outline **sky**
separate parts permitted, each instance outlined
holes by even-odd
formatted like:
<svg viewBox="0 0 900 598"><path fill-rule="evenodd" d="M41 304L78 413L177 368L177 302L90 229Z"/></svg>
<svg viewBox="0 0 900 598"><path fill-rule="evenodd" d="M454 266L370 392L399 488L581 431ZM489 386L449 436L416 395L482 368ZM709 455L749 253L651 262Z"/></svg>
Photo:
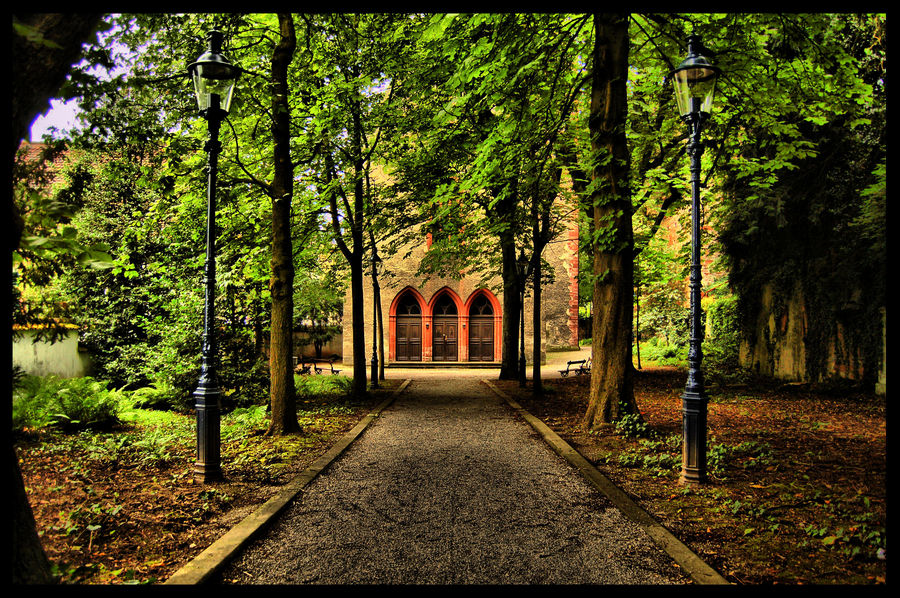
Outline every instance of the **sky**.
<svg viewBox="0 0 900 598"><path fill-rule="evenodd" d="M53 136L56 138L65 137L64 132L73 128L77 123L76 115L78 111L76 107L77 100L73 99L66 102L56 99L51 99L49 109L43 114L38 116L32 124L30 131L30 142L40 142L44 134L49 132L48 128L52 126L57 128L61 132ZM88 72L99 76L105 80L128 71L133 55L122 46L114 43L110 50L116 65L113 69L109 70L99 67L92 68ZM99 33L98 39L101 44L105 44L105 39L114 33L115 29Z"/></svg>
<svg viewBox="0 0 900 598"><path fill-rule="evenodd" d="M30 131L30 141L35 142L40 142L44 134L49 132L48 128L52 126L57 128L61 132L72 128L76 121L76 116L77 108L75 107L76 101L72 100L65 103L56 99L51 99L50 103L51 107L45 114L38 116L32 124Z"/></svg>

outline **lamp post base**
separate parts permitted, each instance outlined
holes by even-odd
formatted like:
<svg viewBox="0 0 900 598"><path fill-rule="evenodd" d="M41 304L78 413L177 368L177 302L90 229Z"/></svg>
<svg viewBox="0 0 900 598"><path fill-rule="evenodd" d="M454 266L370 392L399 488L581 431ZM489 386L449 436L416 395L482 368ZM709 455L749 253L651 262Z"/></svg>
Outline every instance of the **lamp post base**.
<svg viewBox="0 0 900 598"><path fill-rule="evenodd" d="M193 471L193 477L196 482L203 484L216 483L225 481L224 475L219 467L211 467L207 464L195 463Z"/></svg>
<svg viewBox="0 0 900 598"><path fill-rule="evenodd" d="M370 376L371 384L371 388L375 389L379 388L378 363L377 355L373 355L371 362L371 372Z"/></svg>
<svg viewBox="0 0 900 598"><path fill-rule="evenodd" d="M707 441L707 397L701 392L686 391L682 396L683 404L683 449L682 470L679 483L691 485L702 484L708 482L706 467Z"/></svg>
<svg viewBox="0 0 900 598"><path fill-rule="evenodd" d="M196 399L197 451L197 458L193 470L194 478L197 482L204 483L223 481L224 477L221 469L220 448L220 425L219 390L200 388L194 395Z"/></svg>

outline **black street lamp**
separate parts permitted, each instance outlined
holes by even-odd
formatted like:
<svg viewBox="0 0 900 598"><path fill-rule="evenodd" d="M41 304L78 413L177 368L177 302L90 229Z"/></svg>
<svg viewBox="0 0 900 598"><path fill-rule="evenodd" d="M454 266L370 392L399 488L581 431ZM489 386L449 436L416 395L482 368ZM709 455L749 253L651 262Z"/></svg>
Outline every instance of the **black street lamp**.
<svg viewBox="0 0 900 598"><path fill-rule="evenodd" d="M703 331L701 316L700 212L700 174L703 146L700 140L701 125L709 116L720 69L712 64L702 53L705 49L697 35L691 35L688 40L688 56L672 73L677 105L682 118L690 127L690 135L686 148L690 158L692 197L692 241L690 283L690 334L688 378L683 396L683 461L680 481L684 484L699 484L707 481L706 460L707 454L707 399L701 367Z"/></svg>
<svg viewBox="0 0 900 598"><path fill-rule="evenodd" d="M214 324L215 310L215 210L217 163L221 145L218 139L221 122L227 114L230 106L234 85L240 71L222 56L221 51L223 37L221 32L213 31L208 34L209 47L197 60L188 66L188 72L193 80L200 114L208 121L209 137L204 149L208 152L208 201L205 267L204 271L205 301L201 372L197 388L194 393L197 422L197 460L194 467L194 478L203 483L218 481L223 479L220 463L220 400L221 394L217 374L217 356Z"/></svg>
<svg viewBox="0 0 900 598"><path fill-rule="evenodd" d="M371 360L371 388L375 389L379 388L379 369L377 327L380 296L378 278L378 272L382 264L382 260L377 254L373 244L372 267L373 295L373 352Z"/></svg>

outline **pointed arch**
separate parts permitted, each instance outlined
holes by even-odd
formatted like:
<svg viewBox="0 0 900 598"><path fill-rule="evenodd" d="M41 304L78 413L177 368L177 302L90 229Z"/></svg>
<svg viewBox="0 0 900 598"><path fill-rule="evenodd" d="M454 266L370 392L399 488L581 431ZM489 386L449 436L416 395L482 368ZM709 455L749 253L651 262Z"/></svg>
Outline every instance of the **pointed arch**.
<svg viewBox="0 0 900 598"><path fill-rule="evenodd" d="M434 308L443 296L448 296L455 306L457 313L462 313L464 310L464 303L458 294L452 289L450 287L444 286L434 292L429 303L429 307L428 314L434 314Z"/></svg>
<svg viewBox="0 0 900 598"><path fill-rule="evenodd" d="M421 294L414 288L407 286L396 294L391 303L389 311L389 337L388 360L393 361L423 361L423 323L428 306Z"/></svg>
<svg viewBox="0 0 900 598"><path fill-rule="evenodd" d="M467 361L496 361L500 359L502 348L502 305L495 295L487 289L481 288L470 294L464 306L464 311L467 322L466 330L467 354Z"/></svg>
<svg viewBox="0 0 900 598"><path fill-rule="evenodd" d="M430 336L428 332L428 323L426 319L426 337L430 337L431 343L431 357L433 361L455 362L460 360L460 349L466 345L460 337L462 328L460 324L460 319L463 303L458 294L448 287L443 287L434 293L429 304L429 310L431 318L430 327Z"/></svg>

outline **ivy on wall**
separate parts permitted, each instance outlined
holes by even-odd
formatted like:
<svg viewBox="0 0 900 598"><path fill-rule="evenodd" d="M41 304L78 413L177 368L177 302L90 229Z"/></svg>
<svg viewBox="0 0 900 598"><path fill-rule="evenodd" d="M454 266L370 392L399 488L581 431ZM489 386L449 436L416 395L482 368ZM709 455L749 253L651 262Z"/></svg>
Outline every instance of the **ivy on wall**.
<svg viewBox="0 0 900 598"><path fill-rule="evenodd" d="M753 195L733 177L724 188L736 208L729 213L718 235L730 266L729 282L737 294L741 310L744 314L742 336L752 344L759 341L764 331L754 329L762 308L761 299L765 285L772 285L776 323L784 314L799 281L807 321L805 338L806 380L819 381L842 375L874 384L882 351L883 324L880 310L885 306L886 256L884 114L875 114L867 126L851 128L838 121L822 126L806 126L805 137L814 142L819 154L801 161L796 169L782 173L766 195ZM835 367L828 361L833 349ZM778 325L775 334L785 334Z"/></svg>

